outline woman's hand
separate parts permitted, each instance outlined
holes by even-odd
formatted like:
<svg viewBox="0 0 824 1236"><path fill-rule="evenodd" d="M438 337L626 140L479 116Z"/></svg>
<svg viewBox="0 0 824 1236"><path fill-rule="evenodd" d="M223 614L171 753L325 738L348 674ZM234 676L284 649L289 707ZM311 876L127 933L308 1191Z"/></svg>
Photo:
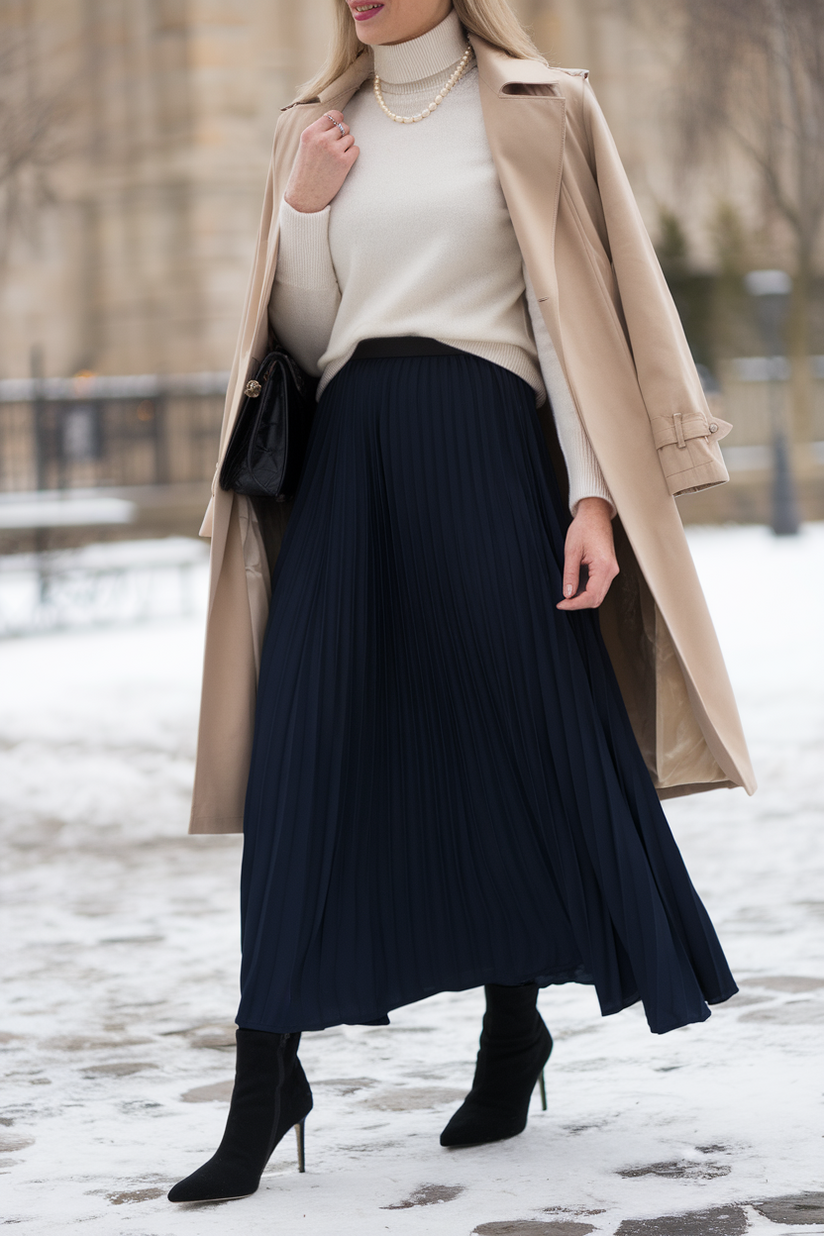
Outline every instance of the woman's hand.
<svg viewBox="0 0 824 1236"><path fill-rule="evenodd" d="M316 213L326 208L336 195L360 153L340 111L330 111L306 128L301 135L298 154L284 194L285 202L300 213Z"/></svg>
<svg viewBox="0 0 824 1236"><path fill-rule="evenodd" d="M563 610L577 610L601 606L612 581L620 571L615 555L611 521L611 506L603 498L589 497L581 500L566 536L563 581L564 599L557 604L557 608ZM583 566L587 566L588 576L585 590L579 592L580 573Z"/></svg>

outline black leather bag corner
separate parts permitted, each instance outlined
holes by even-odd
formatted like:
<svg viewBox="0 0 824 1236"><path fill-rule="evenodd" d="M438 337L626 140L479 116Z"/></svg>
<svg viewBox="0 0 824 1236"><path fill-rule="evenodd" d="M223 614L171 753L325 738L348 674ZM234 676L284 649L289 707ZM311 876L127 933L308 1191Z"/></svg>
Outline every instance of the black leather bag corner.
<svg viewBox="0 0 824 1236"><path fill-rule="evenodd" d="M253 497L269 497L281 502L294 497L300 475L315 406L316 381L310 378L284 349L277 345L262 362L254 378L246 382L243 399L220 472L220 487Z"/></svg>

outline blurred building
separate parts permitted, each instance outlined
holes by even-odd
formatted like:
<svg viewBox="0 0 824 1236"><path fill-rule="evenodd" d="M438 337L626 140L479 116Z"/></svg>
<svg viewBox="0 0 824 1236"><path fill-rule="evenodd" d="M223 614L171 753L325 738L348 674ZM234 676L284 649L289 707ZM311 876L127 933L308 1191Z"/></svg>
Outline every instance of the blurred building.
<svg viewBox="0 0 824 1236"><path fill-rule="evenodd" d="M0 12L0 46L5 47L2 95L17 109L18 167L5 196L0 377L27 374L31 346L43 347L47 373L70 374L81 369L118 374L218 370L229 366L276 112L311 66L324 11L319 2L294 5L265 0L5 0Z"/></svg>
<svg viewBox="0 0 824 1236"><path fill-rule="evenodd" d="M4 0L0 15L4 114L15 113L16 166L5 169L0 378L26 375L33 345L42 347L47 373L65 375L84 370L113 374L224 370L230 363L276 114L323 59L332 0L22 0ZM627 21L623 0L522 0L521 12L552 61L590 68L652 232L657 231L659 204L673 199L673 168L660 118L667 90L667 61L661 50L661 32Z"/></svg>
<svg viewBox="0 0 824 1236"><path fill-rule="evenodd" d="M332 0L12 0L3 0L0 23L0 382L37 372L64 377L84 371L105 375L221 374L231 363L277 113L324 57ZM699 166L685 166L674 137L678 98L679 34L658 5L637 0L516 0L540 48L555 63L589 69L651 233L666 249L668 227L677 261L694 273L718 269L716 223L720 203L744 231L765 237L764 202L752 169L728 143ZM199 437L180 476L159 465L139 480L194 480L207 466L220 400L214 394L205 413L191 413ZM155 433L146 458L162 459L158 421L144 407L142 430L137 423L138 400L122 433L123 458L133 458L132 436ZM61 450L49 456L46 483L75 484ZM94 483L137 483L106 465ZM22 487L45 468L31 457ZM770 241L772 253L782 251L780 229ZM824 439L824 398L817 414ZM184 456L176 449L165 454L177 463Z"/></svg>

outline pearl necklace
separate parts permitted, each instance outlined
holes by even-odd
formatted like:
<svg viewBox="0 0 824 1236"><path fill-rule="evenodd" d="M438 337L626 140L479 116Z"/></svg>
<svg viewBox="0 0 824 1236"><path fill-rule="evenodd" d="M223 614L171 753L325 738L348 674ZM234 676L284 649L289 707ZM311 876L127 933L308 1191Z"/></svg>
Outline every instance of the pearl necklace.
<svg viewBox="0 0 824 1236"><path fill-rule="evenodd" d="M394 122L403 124L416 123L428 117L443 101L467 70L472 53L472 46L468 44L466 50L453 73L432 102L417 115L407 117L397 115L388 108L383 98L380 83L380 77L376 74L374 78L373 88L376 99L383 112Z"/></svg>

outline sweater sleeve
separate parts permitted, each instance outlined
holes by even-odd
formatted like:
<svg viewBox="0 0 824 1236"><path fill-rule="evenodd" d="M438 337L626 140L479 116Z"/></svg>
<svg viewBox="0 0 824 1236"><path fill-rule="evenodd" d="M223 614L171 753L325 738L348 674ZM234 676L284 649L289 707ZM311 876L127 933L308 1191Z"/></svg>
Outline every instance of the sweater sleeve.
<svg viewBox="0 0 824 1236"><path fill-rule="evenodd" d="M585 497L600 497L610 503L612 518L616 513L616 508L597 459L579 417L544 320L528 274L524 268L527 302L542 374L549 395L559 442L566 464L569 480L569 505L571 513L575 516L579 502Z"/></svg>
<svg viewBox="0 0 824 1236"><path fill-rule="evenodd" d="M327 348L341 297L329 246L328 229L331 206L315 213L297 212L283 200L279 215L280 235L275 279L269 303L269 321L274 334L305 370L314 376L320 375L319 360Z"/></svg>

